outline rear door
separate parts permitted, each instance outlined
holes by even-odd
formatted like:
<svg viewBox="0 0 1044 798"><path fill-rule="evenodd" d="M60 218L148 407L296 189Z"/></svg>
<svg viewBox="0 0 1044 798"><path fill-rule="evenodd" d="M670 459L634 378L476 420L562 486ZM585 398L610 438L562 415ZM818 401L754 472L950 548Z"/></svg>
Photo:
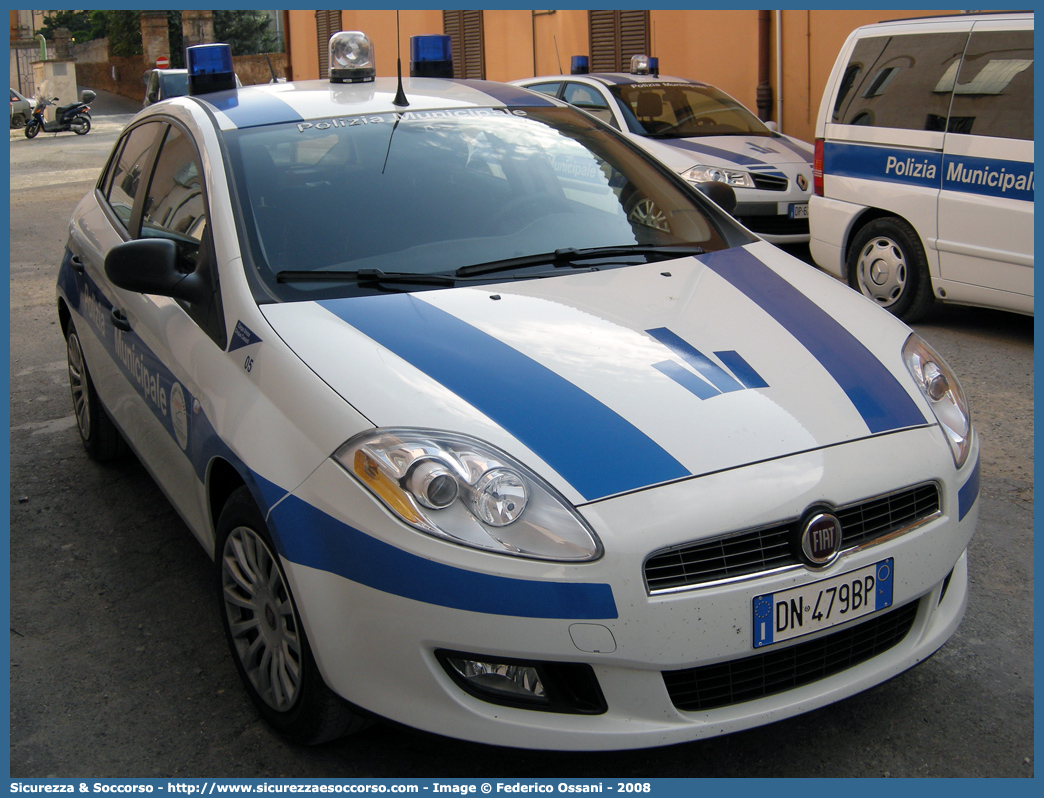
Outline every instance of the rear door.
<svg viewBox="0 0 1044 798"><path fill-rule="evenodd" d="M976 23L960 71L948 77L953 83L953 100L944 145L942 183L938 212L938 246L942 279L959 285L948 286L949 298L1030 311L1033 307L1034 143L1033 139L1034 77L1033 22L1016 23L984 20Z"/></svg>

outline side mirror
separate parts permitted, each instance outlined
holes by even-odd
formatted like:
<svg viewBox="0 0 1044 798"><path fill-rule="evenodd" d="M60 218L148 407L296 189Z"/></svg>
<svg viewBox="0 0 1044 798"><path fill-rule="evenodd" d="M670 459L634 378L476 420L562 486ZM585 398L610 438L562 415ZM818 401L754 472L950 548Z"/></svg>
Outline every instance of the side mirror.
<svg viewBox="0 0 1044 798"><path fill-rule="evenodd" d="M705 182L698 184L697 188L720 207L725 211L731 215L735 209L736 205L736 197L734 189L731 186L724 183L713 181L715 182Z"/></svg>
<svg viewBox="0 0 1044 798"><path fill-rule="evenodd" d="M126 242L111 249L105 258L104 269L109 280L119 288L138 293L166 296L191 302L201 302L207 298L207 289L200 277L194 273L187 273L179 267L184 261L174 240L162 238L145 238Z"/></svg>
<svg viewBox="0 0 1044 798"><path fill-rule="evenodd" d="M764 121L765 126L772 132L778 132L778 124L774 120Z"/></svg>

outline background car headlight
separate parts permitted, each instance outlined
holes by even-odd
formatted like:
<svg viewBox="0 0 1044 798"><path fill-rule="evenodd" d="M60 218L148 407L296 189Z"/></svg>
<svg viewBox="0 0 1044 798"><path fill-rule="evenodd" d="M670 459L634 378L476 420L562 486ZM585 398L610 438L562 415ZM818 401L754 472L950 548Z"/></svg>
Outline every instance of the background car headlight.
<svg viewBox="0 0 1044 798"><path fill-rule="evenodd" d="M727 169L721 167L698 165L681 174L683 178L691 183L720 182L734 187L755 188L752 178L747 172Z"/></svg>
<svg viewBox="0 0 1044 798"><path fill-rule="evenodd" d="M908 337L903 353L906 364L922 392L928 400L949 442L955 463L959 469L966 460L970 449L972 428L970 411L962 389L955 375L943 359L926 343L915 334Z"/></svg>
<svg viewBox="0 0 1044 798"><path fill-rule="evenodd" d="M335 452L334 459L403 521L419 530L464 545L496 552L539 559L576 562L595 560L603 554L599 540L587 524L562 496L525 466L488 444L465 436L440 431L407 429L378 429L354 437Z"/></svg>

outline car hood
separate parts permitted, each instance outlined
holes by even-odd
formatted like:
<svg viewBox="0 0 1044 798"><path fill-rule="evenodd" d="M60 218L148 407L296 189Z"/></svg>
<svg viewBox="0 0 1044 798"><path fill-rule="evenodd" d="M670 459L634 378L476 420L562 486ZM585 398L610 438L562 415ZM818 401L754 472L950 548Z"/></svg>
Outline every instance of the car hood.
<svg viewBox="0 0 1044 798"><path fill-rule="evenodd" d="M261 309L275 331L313 371L377 427L426 427L471 435L495 444L532 468L578 504L670 482L926 424L931 414L902 363L901 349L910 330L890 316L807 265L762 243L675 261L486 286L266 305Z"/></svg>
<svg viewBox="0 0 1044 798"><path fill-rule="evenodd" d="M675 139L655 139L647 137L632 137L636 142L675 171L682 172L698 164L729 167L753 171L777 169L787 174L803 169L809 171L813 158L812 147L797 140L781 136L739 136L712 136Z"/></svg>

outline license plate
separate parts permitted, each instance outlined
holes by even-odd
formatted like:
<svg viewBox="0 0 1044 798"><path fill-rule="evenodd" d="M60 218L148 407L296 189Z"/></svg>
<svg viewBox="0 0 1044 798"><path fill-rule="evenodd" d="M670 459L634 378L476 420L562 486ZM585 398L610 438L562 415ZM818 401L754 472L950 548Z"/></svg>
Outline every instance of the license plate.
<svg viewBox="0 0 1044 798"><path fill-rule="evenodd" d="M870 614L892 605L893 562L891 558L845 574L776 593L757 596L752 601L753 630L753 647L759 648L822 630Z"/></svg>
<svg viewBox="0 0 1044 798"><path fill-rule="evenodd" d="M789 217L792 219L807 219L809 215L809 208L808 203L791 203L789 206Z"/></svg>

